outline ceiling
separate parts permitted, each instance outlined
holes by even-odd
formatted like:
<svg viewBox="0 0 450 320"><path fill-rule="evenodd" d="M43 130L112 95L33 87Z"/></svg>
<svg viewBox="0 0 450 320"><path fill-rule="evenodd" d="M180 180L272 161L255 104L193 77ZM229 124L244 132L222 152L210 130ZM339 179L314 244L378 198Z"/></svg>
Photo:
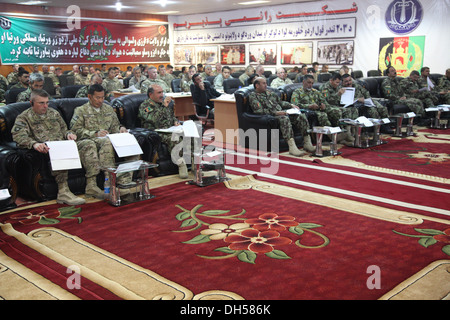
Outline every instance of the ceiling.
<svg viewBox="0 0 450 320"><path fill-rule="evenodd" d="M269 6L291 3L318 1L319 0L300 0L296 1L288 0L268 0L263 3L257 3L249 5L242 5L237 3L251 1L249 0L160 0L132 0L130 1L120 0L122 7L121 12L172 15L182 15L222 11ZM83 9L102 11L116 11L115 3L119 0L97 0L93 2L90 0L42 0L41 3L34 4L41 7L61 7L66 8L71 5L76 5ZM22 4L28 0L2 0L3 3ZM167 2L163 7L161 2Z"/></svg>

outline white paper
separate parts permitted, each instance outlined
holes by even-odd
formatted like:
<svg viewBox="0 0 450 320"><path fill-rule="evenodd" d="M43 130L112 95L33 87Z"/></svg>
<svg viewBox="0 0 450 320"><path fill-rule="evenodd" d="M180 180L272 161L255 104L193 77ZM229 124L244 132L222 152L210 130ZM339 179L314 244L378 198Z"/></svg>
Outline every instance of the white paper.
<svg viewBox="0 0 450 320"><path fill-rule="evenodd" d="M373 124L369 119L364 116L361 116L356 119L357 122L364 124L364 126L369 127L373 126Z"/></svg>
<svg viewBox="0 0 450 320"><path fill-rule="evenodd" d="M4 200L10 198L11 196L8 189L1 189L0 192L0 200Z"/></svg>
<svg viewBox="0 0 450 320"><path fill-rule="evenodd" d="M200 137L196 123L192 120L187 120L189 121L184 121L183 124L184 136L187 137L191 137L198 138Z"/></svg>
<svg viewBox="0 0 450 320"><path fill-rule="evenodd" d="M110 140L116 152L119 157L125 157L134 155L143 154L143 152L136 139L133 134L127 133L118 133L116 134L108 134L107 136Z"/></svg>
<svg viewBox="0 0 450 320"><path fill-rule="evenodd" d="M434 85L429 77L427 77L427 82L428 90L432 90L434 87Z"/></svg>
<svg viewBox="0 0 450 320"><path fill-rule="evenodd" d="M341 96L340 104L342 104L346 106L351 105L355 102L354 95L355 97L355 88L351 87L347 87L349 88L345 88L344 87L345 91Z"/></svg>
<svg viewBox="0 0 450 320"><path fill-rule="evenodd" d="M76 169L82 168L81 162L79 156L78 149L75 140L63 140L61 141L47 141L46 144L49 148L49 154L51 165L53 171Z"/></svg>
<svg viewBox="0 0 450 320"><path fill-rule="evenodd" d="M170 133L179 133L179 134L183 133L183 126L179 125L180 126L173 126L169 128L163 129L158 129L154 130L157 132Z"/></svg>
<svg viewBox="0 0 450 320"><path fill-rule="evenodd" d="M127 172L134 171L139 169L143 162L142 160L137 160L139 161L135 161L119 164L115 172L117 173L122 172Z"/></svg>
<svg viewBox="0 0 450 320"><path fill-rule="evenodd" d="M364 100L364 105L370 107L375 107L375 105L372 100L371 98L368 98Z"/></svg>
<svg viewBox="0 0 450 320"><path fill-rule="evenodd" d="M287 114L299 114L302 112L298 109L296 108L293 108L285 110Z"/></svg>

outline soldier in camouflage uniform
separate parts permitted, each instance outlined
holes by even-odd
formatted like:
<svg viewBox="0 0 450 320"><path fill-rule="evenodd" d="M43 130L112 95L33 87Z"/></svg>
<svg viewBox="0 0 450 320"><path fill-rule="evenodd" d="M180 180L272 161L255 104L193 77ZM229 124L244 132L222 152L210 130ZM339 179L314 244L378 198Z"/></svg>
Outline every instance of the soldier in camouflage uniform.
<svg viewBox="0 0 450 320"><path fill-rule="evenodd" d="M254 74L255 71L253 66L250 65L246 67L245 71L241 76L240 74L239 79L242 84L242 85L246 85L246 80L248 80L251 75ZM206 77L203 77L203 74L202 77L204 79L206 79ZM212 69L211 70L212 72Z"/></svg>
<svg viewBox="0 0 450 320"><path fill-rule="evenodd" d="M314 83L314 79L312 75L307 74L303 78L303 87L296 89L293 93L291 99L291 103L298 106L302 109L314 110L317 116L318 120L320 126L332 126L334 127L339 126L339 121L342 117L342 112L340 108L333 106L329 105L324 97L321 92L313 88L312 87Z"/></svg>
<svg viewBox="0 0 450 320"><path fill-rule="evenodd" d="M21 69L18 74L18 82L9 88L28 88L29 86L30 76L29 72L23 69Z"/></svg>
<svg viewBox="0 0 450 320"><path fill-rule="evenodd" d="M30 75L29 82L29 86L26 90L19 93L17 97L17 102L23 102L30 101L30 99L32 91L37 90L42 90L44 86L44 76L39 73L33 73Z"/></svg>
<svg viewBox="0 0 450 320"><path fill-rule="evenodd" d="M441 101L445 104L450 104L450 68L446 70L446 75L440 78L438 82L438 88L440 92L441 97Z"/></svg>
<svg viewBox="0 0 450 320"><path fill-rule="evenodd" d="M293 82L291 79L287 78L287 74L285 69L283 68L279 68L277 71L277 78L276 78L271 82L270 87L275 88L276 88L280 87L284 85L293 84Z"/></svg>
<svg viewBox="0 0 450 320"><path fill-rule="evenodd" d="M89 69L87 66L81 66L80 69L80 73L76 74L74 77L74 84L77 85L89 85L90 82Z"/></svg>
<svg viewBox="0 0 450 320"><path fill-rule="evenodd" d="M349 87L355 87L355 94L354 98L357 99L360 103L364 103L364 99L368 99L371 98L369 93L367 89L360 85L354 82L352 78L349 74L343 74L342 77L342 88ZM388 118L389 116L388 112L386 107L382 105L378 102L373 100L375 107L368 107L367 110L368 117L377 119Z"/></svg>
<svg viewBox="0 0 450 320"><path fill-rule="evenodd" d="M425 113L421 100L413 98L407 98L404 94L400 85L401 79L397 77L396 71L394 67L389 67L387 74L388 78L383 81L381 87L385 98L390 100L395 104L402 104L407 106L414 113L419 116L423 116Z"/></svg>
<svg viewBox="0 0 450 320"><path fill-rule="evenodd" d="M429 91L426 90L420 91L420 87L418 82L420 75L418 71L412 70L409 77L405 78L400 82L400 86L403 92L407 98L415 98L421 100L425 108L434 107L438 102L437 97Z"/></svg>
<svg viewBox="0 0 450 320"><path fill-rule="evenodd" d="M173 75L166 72L166 69L164 65L159 65L158 70L158 74L157 79L162 80L164 81L169 88L171 88L171 81L175 79Z"/></svg>
<svg viewBox="0 0 450 320"><path fill-rule="evenodd" d="M274 116L278 119L281 135L288 143L289 147L289 153L296 156L300 156L304 154L298 150L294 140L294 135L293 126L299 129L304 139L304 143L303 148L309 152L313 152L315 149L312 145L310 137L308 133L309 125L307 118L304 114L288 115L284 110L298 107L286 101L282 101L278 95L271 91L267 91L267 83L265 78L258 77L252 82L256 90L249 95L249 104L254 113L262 115L266 114Z"/></svg>
<svg viewBox="0 0 450 320"><path fill-rule="evenodd" d="M148 96L149 98L142 103L139 108L138 117L140 118L142 126L145 128L153 130L160 129L166 129L171 127L180 125L179 121L175 116L171 97L164 98L164 92L161 86L154 84L148 88ZM162 142L166 144L171 155L172 151L176 144L180 143L180 141L172 141L172 135L169 133L158 133L161 137ZM186 164L183 158L179 156L177 159L173 159L179 167L179 174L180 178L184 179L188 177L187 168Z"/></svg>
<svg viewBox="0 0 450 320"><path fill-rule="evenodd" d="M8 84L15 84L19 82L18 74L19 72L19 66L18 64L14 64L13 67L13 71L7 75Z"/></svg>
<svg viewBox="0 0 450 320"><path fill-rule="evenodd" d="M192 64L189 68L187 73L182 74L180 85L180 88L182 92L190 92L190 85L193 84L192 77L196 72L197 70L195 66L193 65Z"/></svg>
<svg viewBox="0 0 450 320"><path fill-rule="evenodd" d="M9 82L8 81L3 75L0 75L0 104L5 98L5 93L6 93Z"/></svg>
<svg viewBox="0 0 450 320"><path fill-rule="evenodd" d="M79 98L86 98L88 97L88 93L89 85L86 85L78 90L76 96L74 97ZM103 81L102 77L98 74L94 74L91 78L90 83L90 85L95 84L97 84L102 85ZM108 92L105 89L105 98L107 101L111 101L113 98L113 94Z"/></svg>
<svg viewBox="0 0 450 320"><path fill-rule="evenodd" d="M141 93L147 93L148 89L151 85L156 84L162 87L164 92L171 92L170 88L163 80L157 79L157 71L156 67L152 66L151 65L148 69L148 79L141 83L141 88L140 86Z"/></svg>
<svg viewBox="0 0 450 320"><path fill-rule="evenodd" d="M340 74L335 73L331 77L329 81L325 83L320 86L319 90L322 94L328 103L329 104L335 106L340 106L341 97L345 90L344 88L340 87L341 78ZM358 118L359 114L358 108L354 106L349 106L342 109L342 118L350 119L354 119Z"/></svg>
<svg viewBox="0 0 450 320"><path fill-rule="evenodd" d="M79 140L77 143L80 155L83 155L87 160L83 165L86 171L87 184L86 189L86 195L102 198L103 194L96 184L96 177L99 172L99 167L104 166L106 167L115 165L115 152L110 140L105 137L110 134L127 132L127 129L120 124L114 109L110 106L104 103L104 88L98 84L94 84L89 87L88 94L89 102L75 109L70 125L71 130L78 136ZM128 184L131 180L131 173L116 176L118 184ZM130 156L126 160L137 160L140 156Z"/></svg>
<svg viewBox="0 0 450 320"><path fill-rule="evenodd" d="M108 69L108 75L103 81L102 85L104 89L108 92L119 91L117 90L123 89L123 85L122 84L116 77L116 67L112 67Z"/></svg>
<svg viewBox="0 0 450 320"><path fill-rule="evenodd" d="M66 124L58 112L54 109L48 107L49 98L48 93L42 90L38 90L31 93L31 103L32 107L27 109L17 117L11 133L14 141L22 148L33 149L44 154L48 153L49 149L45 143L47 141L72 140L77 140L76 136L72 131L68 130ZM74 195L70 190L67 183L68 173L65 169L60 171L51 171L58 185L58 189L57 202L72 205L77 205L84 204L85 200Z"/></svg>

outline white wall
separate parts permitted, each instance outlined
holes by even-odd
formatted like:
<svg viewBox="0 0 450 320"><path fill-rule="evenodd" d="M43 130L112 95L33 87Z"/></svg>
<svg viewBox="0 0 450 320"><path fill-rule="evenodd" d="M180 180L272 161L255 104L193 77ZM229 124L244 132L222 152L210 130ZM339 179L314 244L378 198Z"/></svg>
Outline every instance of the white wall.
<svg viewBox="0 0 450 320"><path fill-rule="evenodd" d="M332 35L324 33L312 36L292 32L322 25L331 25L336 22L348 22L357 19L354 39L351 32L341 33L347 40L354 40L354 62L350 67L354 70L362 70L365 76L368 70L377 69L380 38L402 37L389 30L385 21L385 14L392 1L373 0L373 1L332 0L324 1L291 4L221 12L181 16L169 16L169 36L173 46L195 45L195 46L245 43L247 52L250 43L277 43L278 55L277 68L279 64L281 43L286 41L293 42L313 41L313 61L317 61L317 45L319 41L334 40ZM425 36L425 46L423 56L423 65L431 67L431 73L445 73L445 69L450 67L450 0L413 0L419 1L423 8L422 19L417 29L403 36ZM294 14L304 13L312 15L292 18L279 18L283 15ZM243 38L242 33L255 33L255 29L259 31L259 36ZM275 37L271 33L275 30L291 31ZM174 28L174 23L187 25L191 24L190 28L182 27ZM221 24L208 24L205 22L216 22L221 20ZM243 17L252 18L247 21L242 21ZM264 68L276 70L275 66ZM342 10L346 13L331 13ZM331 70L339 67L330 65ZM237 34L242 37L231 37ZM172 54L171 62L174 62ZM246 64L249 62L247 57Z"/></svg>

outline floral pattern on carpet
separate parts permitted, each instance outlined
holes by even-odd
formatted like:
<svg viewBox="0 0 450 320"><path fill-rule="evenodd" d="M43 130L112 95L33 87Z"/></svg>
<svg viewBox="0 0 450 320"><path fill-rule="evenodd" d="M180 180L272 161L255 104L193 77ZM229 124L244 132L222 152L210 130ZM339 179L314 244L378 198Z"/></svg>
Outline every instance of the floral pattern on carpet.
<svg viewBox="0 0 450 320"><path fill-rule="evenodd" d="M208 228L201 230L199 234L183 243L193 245L217 240L220 244L224 242L227 246L221 246L213 250L223 254L211 256L197 254L200 258L211 259L226 259L235 257L242 262L254 264L259 254L275 259L291 259L280 247L293 244L300 248L309 249L321 248L326 246L331 242L327 237L314 229L323 227L314 223L297 222L295 217L287 215L279 215L275 213L264 213L253 219L247 219L243 217L246 212L244 208L238 213L233 214L228 210L211 210L199 211L204 205L197 205L192 210L186 209L181 206L177 205L182 211L176 215L176 219L182 222L180 227L184 230L177 230L173 232L194 232L204 227ZM313 246L302 244L302 236L306 233L311 233L321 239L321 243ZM207 223L202 217L213 218L214 223ZM222 222L226 220L231 221L239 221L229 225ZM296 235L298 239L294 241L287 235Z"/></svg>

